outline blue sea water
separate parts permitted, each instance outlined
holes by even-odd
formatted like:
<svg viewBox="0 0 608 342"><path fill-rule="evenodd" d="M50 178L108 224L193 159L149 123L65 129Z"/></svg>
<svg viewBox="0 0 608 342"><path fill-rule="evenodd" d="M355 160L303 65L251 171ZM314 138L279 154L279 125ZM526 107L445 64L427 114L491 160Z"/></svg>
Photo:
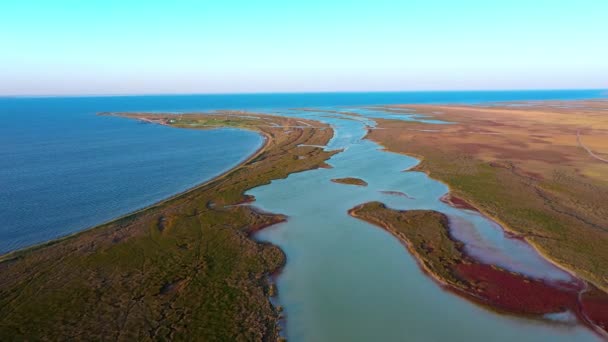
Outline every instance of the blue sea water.
<svg viewBox="0 0 608 342"><path fill-rule="evenodd" d="M47 107L44 100L33 106L30 100L20 99L26 109L12 110L0 105L0 223L0 254L63 236L134 211L192 187L234 166L260 147L264 140L254 132L230 129L201 131L197 130L182 130L158 125L146 124L124 118L96 116L93 111L73 106L69 100L62 101L64 108L51 105Z"/></svg>
<svg viewBox="0 0 608 342"><path fill-rule="evenodd" d="M473 103L524 100L575 99L608 97L605 90L554 90L549 91L416 92L214 95L120 96L86 97L0 97L0 231L0 254L63 236L103 222L153 203L200 183L230 168L245 158L261 145L262 139L254 133L235 130L191 131L144 124L121 118L95 116L100 111L165 111L176 112L219 109L265 110L287 108L353 106L406 103Z"/></svg>

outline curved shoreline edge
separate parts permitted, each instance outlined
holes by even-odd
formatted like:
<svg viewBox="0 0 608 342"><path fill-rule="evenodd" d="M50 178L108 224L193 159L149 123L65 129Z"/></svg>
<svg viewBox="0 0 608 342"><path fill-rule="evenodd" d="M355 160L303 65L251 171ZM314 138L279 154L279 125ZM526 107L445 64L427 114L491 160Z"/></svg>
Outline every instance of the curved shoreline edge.
<svg viewBox="0 0 608 342"><path fill-rule="evenodd" d="M608 296L574 275L570 282L540 280L485 263L466 253L462 244L452 237L450 220L445 214L432 210L394 210L379 202L368 202L351 208L348 212L350 216L369 223L387 231L402 243L413 257L422 272L428 276L444 289L494 312L502 314L542 319L544 315L569 311L576 316L577 320L603 338L608 338L606 327L608 320Z"/></svg>
<svg viewBox="0 0 608 342"><path fill-rule="evenodd" d="M365 138L375 142L386 152L402 154L417 159L417 164L403 171L412 171L425 173L429 177L445 185L447 190L441 199L444 203L460 209L473 210L498 224L505 235L522 240L530 246L544 259L556 267L585 283L586 288L580 291L580 300L587 298L586 306L596 318L600 317L600 324L593 324L586 318L587 323L604 338L608 338L606 331L608 331L608 305L606 281L608 277L600 278L605 274L596 270L595 275L589 273L589 269L582 269L578 259L567 259L558 253L559 247L543 244L540 239L545 238L542 231L527 230L516 230L504 220L510 220L508 216L503 220L496 216L501 212L494 210L494 214L490 214L484 205L483 198L477 198L478 193L467 193L469 188L458 189L460 179L455 177L460 170L453 171L441 158L445 158L449 162L455 161L445 156L446 153L460 153L449 148L446 152L441 153L442 144L433 145L428 142L441 138L443 133L438 133L430 138L412 132L426 128L427 124L407 123L388 119L382 119L375 130L368 129ZM448 137L445 147L457 139L459 133L474 133L478 117L468 116L462 113L471 108L476 113L485 109L480 107L459 105L412 105L396 106L398 110L402 107L428 117L453 121L467 128L462 132L455 128ZM522 168L520 173L532 180L539 176ZM535 105L549 105L542 113L550 112L553 104L543 101ZM558 109L556 116L573 114L567 110ZM506 126L503 121L498 121L496 117L491 117L492 120L497 120L496 127ZM592 104L596 107L605 107L607 102ZM453 117L447 114L451 110L458 114ZM595 255L591 249L587 256ZM488 144L486 148L491 149L494 145ZM579 103L584 107L587 103L583 101ZM597 301L593 304L588 304L589 300ZM480 131L487 127L482 125ZM489 163L493 168L495 163ZM387 133L392 129L394 133ZM506 198L504 193L499 193ZM436 108L442 108L441 112Z"/></svg>
<svg viewBox="0 0 608 342"><path fill-rule="evenodd" d="M5 253L0 255L0 263L16 258L21 254L30 252L59 243L65 240L78 237L80 235L89 231L99 229L135 215L137 215L161 206L171 201L187 195L227 176L234 171L245 165L263 153L270 143L271 136L264 132L256 131L263 139L261 146L242 161L225 171L213 177L194 186L136 210L110 219L101 223L83 228L75 232L46 241ZM175 128L168 125L163 125L168 127Z"/></svg>
<svg viewBox="0 0 608 342"><path fill-rule="evenodd" d="M408 156L417 160L417 164L403 171L422 172L432 179L445 185L448 190L444 195L447 204L452 205L448 203L450 197L457 199L457 202L461 202L467 208L459 208L474 210L491 220L497 223L502 228L505 233L522 238L540 254L546 260L565 272L583 279L596 286L603 291L608 293L607 277L602 282L597 275L594 277L585 270L577 269L575 263L568 263L564 258L560 261L548 251L548 247L544 246L533 239L536 235L533 233L523 233L514 228L504 220L497 216L497 213L493 214L488 212L482 202L475 199L473 195L458 190L445 179L440 176L436 165L430 166L428 160L437 161L437 156L426 157L421 150L417 150L413 148L400 148L395 146L390 140L372 133L379 128L368 129L365 138L374 142L381 146L384 151ZM432 118L445 119L447 118L445 113L436 114L433 108L438 106L432 105L398 105L397 108L402 107L413 109L416 113ZM453 107L464 107L461 105L445 105L440 107L444 109ZM383 119L386 121L398 123L398 120ZM404 135L410 135L411 131L404 131ZM537 101L535 103L545 103L546 101ZM461 123L455 119L451 119L458 124ZM441 149L440 144L434 148ZM382 123L377 121L380 128ZM568 102L578 102L576 101L565 101ZM481 110L479 107L474 110ZM430 153L425 150L425 154Z"/></svg>
<svg viewBox="0 0 608 342"><path fill-rule="evenodd" d="M422 172L446 185L451 195L464 199L487 217L500 224L505 231L526 240L535 250L551 263L571 274L575 274L608 293L608 254L604 247L608 241L605 206L600 205L602 197L608 196L608 187L598 176L607 170L605 165L589 157L576 143L576 132L584 125L593 126L594 131L602 132L608 129L608 121L604 114L608 104L607 100L567 100L563 101L534 101L515 107L502 104L483 106L457 104L451 105L400 105L387 107L399 111L405 110L435 119L449 120L454 123L440 131L428 133L424 129L437 126L420 123L406 124L391 120L379 120L379 126L385 131L368 131L367 138L379 143L388 151L404 154L418 159L419 163L409 170Z"/></svg>
<svg viewBox="0 0 608 342"><path fill-rule="evenodd" d="M0 326L0 339L79 336L88 336L94 339L117 339L125 334L134 338L198 338L268 340L279 338L280 310L272 305L269 277L284 265L285 255L278 247L254 240L251 234L262 228L286 220L284 215L261 212L252 207L237 204L253 200L245 195L245 191L293 173L326 166L325 161L336 153L314 146L325 146L334 134L331 126L308 120L305 126L291 118L259 114L256 119L238 117L242 113L221 112L224 123L228 127L254 130L264 136L264 144L243 162L218 176L176 195L111 221L66 237L4 255L0 263ZM174 127L198 129L193 122L207 130L207 121L219 121L213 114L183 114ZM157 120L164 114L125 113L117 115L133 119L145 117Z"/></svg>

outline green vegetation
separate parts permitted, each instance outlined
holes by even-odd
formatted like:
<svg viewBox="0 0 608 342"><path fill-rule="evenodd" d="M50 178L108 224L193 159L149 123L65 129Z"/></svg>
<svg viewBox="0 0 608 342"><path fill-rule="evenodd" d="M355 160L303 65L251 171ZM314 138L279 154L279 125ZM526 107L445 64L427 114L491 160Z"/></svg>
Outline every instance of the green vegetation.
<svg viewBox="0 0 608 342"><path fill-rule="evenodd" d="M285 216L257 212L250 207L233 205L251 200L243 195L244 191L296 172L323 166L332 153L313 147L296 147L301 144L325 145L332 136L332 130L315 122L316 128L281 128L293 124L292 119L259 115L254 119L238 117L235 113L223 113L223 121L213 123L256 130L268 138L265 147L247 162L228 173L179 196L112 222L59 241L4 256L0 264L0 340L184 340L229 341L276 340L278 336L277 322L280 312L270 304L268 297L275 292L267 276L281 267L285 257L278 248L251 240L250 234L263 227L284 220ZM179 117L143 114L123 114L123 116L182 127L198 128L210 122L206 115L192 114Z"/></svg>
<svg viewBox="0 0 608 342"><path fill-rule="evenodd" d="M470 300L494 310L512 314L541 316L549 313L562 312L567 309L574 313L579 317L585 317L580 321L599 331L605 330L607 320L608 296L598 291L593 286L579 282L573 283L566 287L549 282L531 278L524 275L500 268L495 265L485 263L465 254L462 243L451 238L448 220L446 216L438 212L427 210L402 211L390 209L378 202L370 202L351 209L348 214L384 228L403 241L424 269L432 276L450 289Z"/></svg>
<svg viewBox="0 0 608 342"><path fill-rule="evenodd" d="M440 281L460 287L468 287L456 274L455 269L456 265L463 262L464 257L460 251L462 244L454 240L449 236L448 219L444 214L430 210L414 210L402 211L390 209L380 202L369 202L351 209L348 213L352 216L384 228L407 244L408 248L427 271Z"/></svg>
<svg viewBox="0 0 608 342"><path fill-rule="evenodd" d="M180 118L171 124L176 127L185 128L190 128L194 127L201 128L233 127L238 128L250 128L253 124L253 127L264 123L259 120L253 119L253 117L235 117L235 115L230 115L214 114L207 117L203 117L188 114L186 115L181 115Z"/></svg>
<svg viewBox="0 0 608 342"><path fill-rule="evenodd" d="M582 277L603 288L608 288L608 253L606 247L608 243L608 235L602 230L593 227L593 215L586 215L583 208L568 208L566 203L558 193L546 189L545 184L550 186L554 182L531 179L513 170L494 166L482 161L466 158L461 154L448 154L440 151L416 150L426 157L415 169L430 172L431 176L450 185L451 193L465 199L482 212L496 219L510 230L524 237L552 259L574 271ZM469 167L460 168L465 160Z"/></svg>

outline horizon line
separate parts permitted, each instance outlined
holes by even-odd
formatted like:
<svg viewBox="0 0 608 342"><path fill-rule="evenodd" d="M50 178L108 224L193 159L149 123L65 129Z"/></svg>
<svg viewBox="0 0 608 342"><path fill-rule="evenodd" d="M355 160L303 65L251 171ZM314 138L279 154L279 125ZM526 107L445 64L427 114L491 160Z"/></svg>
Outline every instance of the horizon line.
<svg viewBox="0 0 608 342"><path fill-rule="evenodd" d="M312 95L317 94L356 94L379 93L448 93L471 92L511 92L515 91L526 92L559 91L608 91L608 88L515 88L493 89L455 89L427 90L423 89L419 90L356 90L350 91L346 90L324 91L273 91L247 92L220 92L216 93L210 92L206 93L202 92L184 93L102 93L76 94L43 94L39 95L29 94L22 94L0 95L0 98L53 98L104 97L128 97L151 96L218 96L241 95L289 95L308 94Z"/></svg>

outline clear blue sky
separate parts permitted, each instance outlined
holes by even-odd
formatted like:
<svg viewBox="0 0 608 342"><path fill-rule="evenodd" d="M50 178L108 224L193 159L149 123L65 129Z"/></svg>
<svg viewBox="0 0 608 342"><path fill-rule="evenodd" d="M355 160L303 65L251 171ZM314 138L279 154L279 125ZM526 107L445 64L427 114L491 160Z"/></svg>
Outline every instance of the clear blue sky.
<svg viewBox="0 0 608 342"><path fill-rule="evenodd" d="M198 1L72 0L1 0L0 5L0 95L25 94L104 94L329 91L552 88L608 88L608 0L323 0L202 0Z"/></svg>

